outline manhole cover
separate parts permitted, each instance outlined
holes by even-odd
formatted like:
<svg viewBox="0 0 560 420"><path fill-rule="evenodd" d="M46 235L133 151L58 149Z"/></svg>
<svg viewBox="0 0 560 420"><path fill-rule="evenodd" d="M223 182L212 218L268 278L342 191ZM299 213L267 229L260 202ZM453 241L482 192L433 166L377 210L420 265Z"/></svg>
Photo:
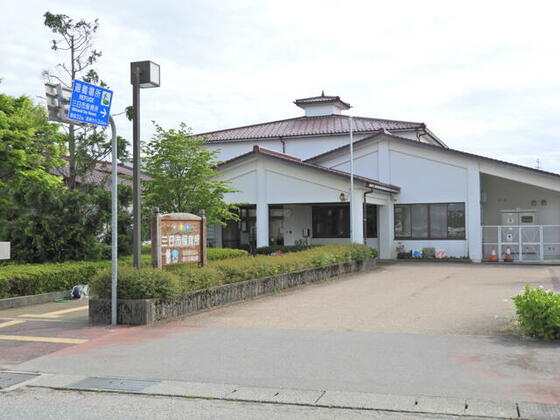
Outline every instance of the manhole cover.
<svg viewBox="0 0 560 420"><path fill-rule="evenodd" d="M9 387L23 382L38 376L33 374L14 373L10 372L0 372L0 389L4 389Z"/></svg>
<svg viewBox="0 0 560 420"><path fill-rule="evenodd" d="M87 378L71 385L70 388L83 389L122 391L129 391L131 392L140 391L151 385L158 383L157 381L133 380L109 378Z"/></svg>

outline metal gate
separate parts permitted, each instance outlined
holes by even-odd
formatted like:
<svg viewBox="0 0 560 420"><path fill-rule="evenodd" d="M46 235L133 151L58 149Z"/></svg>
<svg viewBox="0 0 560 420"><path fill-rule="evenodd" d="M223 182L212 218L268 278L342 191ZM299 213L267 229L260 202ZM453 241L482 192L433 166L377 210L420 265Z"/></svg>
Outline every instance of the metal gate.
<svg viewBox="0 0 560 420"><path fill-rule="evenodd" d="M494 225L482 226L482 250L484 259L489 259L494 250L499 260L502 261L508 249L513 256L514 260L522 262L560 260L560 225L521 225L517 226Z"/></svg>

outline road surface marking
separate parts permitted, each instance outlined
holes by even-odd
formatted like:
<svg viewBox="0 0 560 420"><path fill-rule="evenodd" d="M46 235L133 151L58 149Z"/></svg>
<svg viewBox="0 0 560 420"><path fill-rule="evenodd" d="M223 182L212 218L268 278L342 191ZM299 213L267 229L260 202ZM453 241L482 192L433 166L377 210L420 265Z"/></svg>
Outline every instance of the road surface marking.
<svg viewBox="0 0 560 420"><path fill-rule="evenodd" d="M86 306L81 306L76 308L72 308L68 309L45 313L41 314L29 314L19 315L19 317L24 318L56 318L60 317L60 316L68 313L75 312L88 309L88 305L84 305Z"/></svg>
<svg viewBox="0 0 560 420"><path fill-rule="evenodd" d="M0 328L6 327L19 324L26 322L25 320L13 320L9 321L0 323Z"/></svg>
<svg viewBox="0 0 560 420"><path fill-rule="evenodd" d="M42 337L26 336L4 335L0 335L0 340L22 341L39 342L55 343L74 344L79 344L89 341L86 339L59 338L57 337Z"/></svg>

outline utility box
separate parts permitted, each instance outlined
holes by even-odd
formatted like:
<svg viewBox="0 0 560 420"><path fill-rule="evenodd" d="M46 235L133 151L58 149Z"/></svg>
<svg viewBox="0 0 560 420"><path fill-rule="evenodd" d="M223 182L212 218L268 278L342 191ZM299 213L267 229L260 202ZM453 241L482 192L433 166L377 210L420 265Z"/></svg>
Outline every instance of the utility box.
<svg viewBox="0 0 560 420"><path fill-rule="evenodd" d="M0 260L8 260L11 258L10 251L10 242L0 242Z"/></svg>

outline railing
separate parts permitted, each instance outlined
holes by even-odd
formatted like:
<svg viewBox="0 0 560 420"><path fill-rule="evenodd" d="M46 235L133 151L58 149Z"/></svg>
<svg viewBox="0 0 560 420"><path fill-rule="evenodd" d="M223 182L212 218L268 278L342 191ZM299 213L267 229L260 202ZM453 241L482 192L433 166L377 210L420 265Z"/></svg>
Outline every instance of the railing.
<svg viewBox="0 0 560 420"><path fill-rule="evenodd" d="M489 259L494 250L499 260L503 261L504 257L508 251L513 257L514 261L541 261L560 260L560 225L520 225L516 226L496 225L490 225L486 226L482 226L482 250L484 259Z"/></svg>

